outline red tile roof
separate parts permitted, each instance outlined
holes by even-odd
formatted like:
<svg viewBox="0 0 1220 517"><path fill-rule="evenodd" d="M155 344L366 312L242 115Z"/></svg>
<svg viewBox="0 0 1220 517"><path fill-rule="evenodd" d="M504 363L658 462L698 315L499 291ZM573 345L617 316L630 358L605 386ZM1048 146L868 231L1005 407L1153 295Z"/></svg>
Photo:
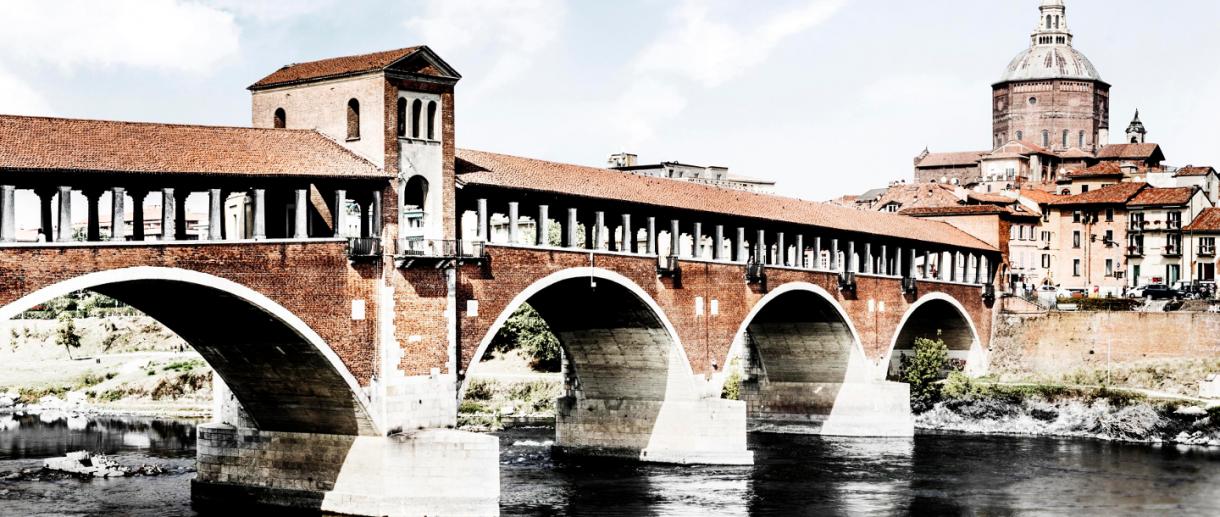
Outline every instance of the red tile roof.
<svg viewBox="0 0 1220 517"><path fill-rule="evenodd" d="M1073 148L1057 153L1057 155L1062 159L1087 159L1096 157L1093 153L1077 148Z"/></svg>
<svg viewBox="0 0 1220 517"><path fill-rule="evenodd" d="M418 51L423 46L415 46L398 49L358 55L332 58L315 61L287 65L251 85L249 89L260 89L280 85L304 81L347 76L384 69L390 65Z"/></svg>
<svg viewBox="0 0 1220 517"><path fill-rule="evenodd" d="M664 208L668 207L709 213L748 217L912 240L990 251L995 248L947 224L878 212L852 209L828 204L749 192L724 189L688 182L637 175L606 169L559 163L472 150L458 149L456 167L462 184L552 193L561 195L615 200Z"/></svg>
<svg viewBox="0 0 1220 517"><path fill-rule="evenodd" d="M960 200L955 193L956 188L950 185L938 183L913 183L907 184L892 185L872 203L871 208L875 210L885 210L887 205L896 203L901 208L908 208L928 206L954 206L960 204Z"/></svg>
<svg viewBox="0 0 1220 517"><path fill-rule="evenodd" d="M990 151L979 151L977 152L960 152L938 153L929 153L915 165L919 168L927 168L974 165L984 156L990 153Z"/></svg>
<svg viewBox="0 0 1220 517"><path fill-rule="evenodd" d="M999 194L975 192L970 192L967 196L970 200L975 202L996 205L1010 205L1017 202L1017 199Z"/></svg>
<svg viewBox="0 0 1220 517"><path fill-rule="evenodd" d="M1062 198L1063 196L1043 190L1027 187L1023 187L1020 192L1021 195L1039 204L1050 204Z"/></svg>
<svg viewBox="0 0 1220 517"><path fill-rule="evenodd" d="M986 204L982 205L969 205L938 207L923 207L904 209L898 213L914 217L953 216L996 215L1015 217L1026 217L1039 218L1040 215L1024 210L1015 210L1009 207Z"/></svg>
<svg viewBox="0 0 1220 517"><path fill-rule="evenodd" d="M1142 190L1132 199L1128 202L1128 206L1180 206L1188 204L1195 193L1197 189L1194 187L1177 187L1175 188L1147 188Z"/></svg>
<svg viewBox="0 0 1220 517"><path fill-rule="evenodd" d="M1184 228L1185 231L1192 232L1220 232L1220 208L1206 208L1200 214L1195 217L1191 223Z"/></svg>
<svg viewBox="0 0 1220 517"><path fill-rule="evenodd" d="M1065 197L1050 204L1056 206L1102 204L1124 204L1149 185L1141 182L1125 182L1104 187L1077 195Z"/></svg>
<svg viewBox="0 0 1220 517"><path fill-rule="evenodd" d="M0 170L67 171L103 171L127 173L179 173L263 176L278 175L291 176L384 178L389 176L373 164L316 131L181 125L18 116L0 116Z"/></svg>
<svg viewBox="0 0 1220 517"><path fill-rule="evenodd" d="M1215 168L1208 166L1186 166L1179 169L1174 175L1176 177L1183 177L1204 176L1210 174L1215 173Z"/></svg>
<svg viewBox="0 0 1220 517"><path fill-rule="evenodd" d="M1112 162L1103 162L1086 168L1068 171L1065 176L1072 179L1091 178L1120 177L1124 175L1121 167L1118 163Z"/></svg>
<svg viewBox="0 0 1220 517"><path fill-rule="evenodd" d="M1164 156L1158 144L1152 143L1146 143L1142 144L1114 144L1108 145L1100 149L1097 153L1097 158L1102 159L1139 159L1144 160L1158 157L1163 160Z"/></svg>

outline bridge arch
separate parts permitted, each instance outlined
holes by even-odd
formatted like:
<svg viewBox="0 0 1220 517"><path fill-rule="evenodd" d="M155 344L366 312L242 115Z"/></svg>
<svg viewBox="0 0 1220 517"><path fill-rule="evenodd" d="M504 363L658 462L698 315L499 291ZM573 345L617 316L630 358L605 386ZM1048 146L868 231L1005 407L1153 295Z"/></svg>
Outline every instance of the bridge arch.
<svg viewBox="0 0 1220 517"><path fill-rule="evenodd" d="M159 321L194 347L224 381L260 430L353 435L379 435L364 401L359 383L325 340L292 312L255 290L228 279L186 269L159 267L131 267L93 272L51 284L0 307L0 320L9 320L36 305L73 292L92 290L119 300Z"/></svg>
<svg viewBox="0 0 1220 517"><path fill-rule="evenodd" d="M869 370L858 331L846 311L833 295L817 284L805 282L791 282L772 290L755 304L738 329L729 356L746 358L741 394L747 405L749 418L756 423L774 423L787 422L824 423L838 402L845 383L867 381Z"/></svg>
<svg viewBox="0 0 1220 517"><path fill-rule="evenodd" d="M981 367L982 355L981 341L975 324L966 308L955 298L947 294L938 292L924 295L908 308L896 327L885 362L887 366L886 377L896 381L902 355L911 351L917 338L936 338L938 334L945 342L949 350L950 359L960 367L965 367L969 371Z"/></svg>
<svg viewBox="0 0 1220 517"><path fill-rule="evenodd" d="M693 374L676 330L658 303L641 287L629 278L610 270L596 267L579 267L558 271L535 281L516 295L499 314L480 341L472 360L476 362L485 355L495 337L513 313L528 301L547 322L563 347L568 361L586 396L594 397L607 396L634 399L665 400L668 396L694 394ZM608 331L614 340L602 342L580 334L597 329L604 337ZM627 390L628 386L615 384L634 380L665 380L665 384L651 382L637 383L636 390ZM461 383L459 398L463 397L470 380L469 375ZM607 354L605 350L590 350L613 345L614 350ZM574 297L585 301L572 304ZM631 351L642 354L632 358Z"/></svg>

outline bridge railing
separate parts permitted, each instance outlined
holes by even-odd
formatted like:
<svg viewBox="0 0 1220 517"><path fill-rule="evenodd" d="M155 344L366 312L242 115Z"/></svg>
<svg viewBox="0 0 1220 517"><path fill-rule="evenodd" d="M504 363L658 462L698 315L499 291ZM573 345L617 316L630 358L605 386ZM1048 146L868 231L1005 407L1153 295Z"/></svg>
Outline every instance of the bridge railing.
<svg viewBox="0 0 1220 517"><path fill-rule="evenodd" d="M482 258L486 256L484 241L471 241L439 239L406 238L398 240L398 256L419 257L477 258Z"/></svg>
<svg viewBox="0 0 1220 517"><path fill-rule="evenodd" d="M349 257L357 258L360 257L376 257L382 254L381 238L348 238L348 251Z"/></svg>

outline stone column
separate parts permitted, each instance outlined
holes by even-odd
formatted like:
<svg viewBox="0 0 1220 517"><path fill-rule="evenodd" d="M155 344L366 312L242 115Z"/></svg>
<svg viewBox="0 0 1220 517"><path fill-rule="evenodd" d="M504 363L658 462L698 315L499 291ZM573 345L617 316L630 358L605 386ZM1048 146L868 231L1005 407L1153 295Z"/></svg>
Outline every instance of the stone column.
<svg viewBox="0 0 1220 517"><path fill-rule="evenodd" d="M568 208L567 226L564 229L565 240L564 245L569 248L579 248L580 246L578 242L578 212L576 208Z"/></svg>
<svg viewBox="0 0 1220 517"><path fill-rule="evenodd" d="M223 217L223 198L221 189L217 188L213 188L209 190L209 216L208 239L214 241L222 239ZM256 199L255 203L256 213L254 227L258 227L257 218L258 220L257 211L262 205L261 200Z"/></svg>
<svg viewBox="0 0 1220 517"><path fill-rule="evenodd" d="M609 238L607 236L605 221L605 211L596 211L594 215L593 242L593 248L599 250L606 251Z"/></svg>
<svg viewBox="0 0 1220 517"><path fill-rule="evenodd" d="M805 269L807 261L804 245L804 239L803 234L798 234L796 237L796 259L794 265L799 268Z"/></svg>
<svg viewBox="0 0 1220 517"><path fill-rule="evenodd" d="M174 216L175 220L175 239L184 240L188 230L188 225L186 219L186 202L190 194L189 191L175 192L176 197L174 206L175 208Z"/></svg>
<svg viewBox="0 0 1220 517"><path fill-rule="evenodd" d="M112 199L112 209L111 232L110 241L125 241L127 236L125 217L125 199L126 193L124 188L120 187L114 187L111 189Z"/></svg>
<svg viewBox="0 0 1220 517"><path fill-rule="evenodd" d="M893 267L890 274L897 276L903 276L903 249L899 247L895 249L893 259Z"/></svg>
<svg viewBox="0 0 1220 517"><path fill-rule="evenodd" d="M831 245L829 259L829 263L830 271L837 272L841 271L839 261L839 239L831 239Z"/></svg>
<svg viewBox="0 0 1220 517"><path fill-rule="evenodd" d="M490 242L489 227L489 221L488 200L484 198L477 199L477 230L476 237L486 242Z"/></svg>
<svg viewBox="0 0 1220 517"><path fill-rule="evenodd" d="M814 238L813 249L813 261L810 268L815 270L820 269L821 265L820 261L822 252L822 240L820 236Z"/></svg>
<svg viewBox="0 0 1220 517"><path fill-rule="evenodd" d="M669 256L680 256L680 222L676 219L671 219L670 238L670 243Z"/></svg>
<svg viewBox="0 0 1220 517"><path fill-rule="evenodd" d="M657 242L656 219L655 217L648 217L647 221L646 240L647 254L653 255L657 254L657 249L658 247Z"/></svg>
<svg viewBox="0 0 1220 517"><path fill-rule="evenodd" d="M871 243L867 242L864 245L863 265L862 270L865 273L872 274L876 273L874 267L875 263L872 253Z"/></svg>
<svg viewBox="0 0 1220 517"><path fill-rule="evenodd" d="M713 245L713 250L712 259L718 261L722 260L724 254L723 250L724 246L724 226L719 224L714 226Z"/></svg>
<svg viewBox="0 0 1220 517"><path fill-rule="evenodd" d="M0 242L11 242L15 240L15 186L9 185L0 185Z"/></svg>
<svg viewBox="0 0 1220 517"><path fill-rule="evenodd" d="M784 232L777 232L776 239L776 248L775 263L781 266L788 266L788 256Z"/></svg>
<svg viewBox="0 0 1220 517"><path fill-rule="evenodd" d="M912 247L908 252L909 263L907 265L909 272L909 278L917 278L916 259L917 251Z"/></svg>
<svg viewBox="0 0 1220 517"><path fill-rule="evenodd" d="M536 246L549 246L549 209L548 205L538 205L538 215L536 223Z"/></svg>
<svg viewBox="0 0 1220 517"><path fill-rule="evenodd" d="M294 228L293 237L297 239L308 239L308 189L295 189L294 217Z"/></svg>
<svg viewBox="0 0 1220 517"><path fill-rule="evenodd" d="M58 223L58 232L55 240L58 242L68 242L72 240L71 203L71 187L67 186L60 186L58 189L59 198Z"/></svg>
<svg viewBox="0 0 1220 517"><path fill-rule="evenodd" d="M86 240L92 242L100 241L100 215L99 204L101 195L101 191L97 190L88 190L84 192L87 203L87 221Z"/></svg>
<svg viewBox="0 0 1220 517"><path fill-rule="evenodd" d="M755 246L756 252L755 257L758 262L764 264L768 264L769 252L765 238L765 230L759 229L756 233L756 241Z"/></svg>
<svg viewBox="0 0 1220 517"><path fill-rule="evenodd" d="M736 232L736 256L735 258L736 262L743 263L748 260L748 246L746 240L746 229L743 227L737 227Z"/></svg>
<svg viewBox="0 0 1220 517"><path fill-rule="evenodd" d="M380 238L382 233L382 221L383 217L382 210L382 190L374 190L372 193L372 199L370 203L371 218L370 225L370 237L375 238Z"/></svg>
<svg viewBox="0 0 1220 517"><path fill-rule="evenodd" d="M882 275L889 276L891 272L887 245L882 244L880 248L880 255L879 260L880 268L878 273Z"/></svg>
<svg viewBox="0 0 1220 517"><path fill-rule="evenodd" d="M34 191L39 198L40 204L40 228L42 232L43 239L48 242L54 240L53 229L53 220L52 198L58 190L55 189L44 188Z"/></svg>
<svg viewBox="0 0 1220 517"><path fill-rule="evenodd" d="M945 263L945 256L947 252L937 252L937 266L940 280L945 281L949 279L949 269Z"/></svg>
<svg viewBox="0 0 1220 517"><path fill-rule="evenodd" d="M634 230L633 228L630 214L622 214L621 218L622 236L622 244L619 250L626 253L635 253L636 247Z"/></svg>
<svg viewBox="0 0 1220 517"><path fill-rule="evenodd" d="M855 241L848 241L848 248L846 259L845 269L849 272L858 272L858 262L856 258Z"/></svg>
<svg viewBox="0 0 1220 517"><path fill-rule="evenodd" d="M518 244L519 236L519 202L508 202L508 238L509 244L515 245Z"/></svg>
<svg viewBox="0 0 1220 517"><path fill-rule="evenodd" d="M144 206L145 200L148 194L147 190L137 190L133 189L128 192L132 199L133 209L133 219L130 231L133 241L141 242L145 240L145 229Z"/></svg>
<svg viewBox="0 0 1220 517"><path fill-rule="evenodd" d="M162 195L161 234L161 240L166 241L170 241L175 240L177 236L176 225L176 205L177 197L174 188L162 188Z"/></svg>
<svg viewBox="0 0 1220 517"><path fill-rule="evenodd" d="M265 189L258 188L253 190L253 239L260 240L266 239L266 212ZM214 235L209 232L209 239L220 239L219 230ZM216 201L214 203L219 206L221 197L218 190L215 195ZM345 209L346 204L336 204L341 207L339 211L340 214L345 214ZM343 197L340 195L337 200L343 201ZM216 218L220 218L217 214Z"/></svg>
<svg viewBox="0 0 1220 517"><path fill-rule="evenodd" d="M700 222L693 223L691 256L695 259L702 259L702 223Z"/></svg>

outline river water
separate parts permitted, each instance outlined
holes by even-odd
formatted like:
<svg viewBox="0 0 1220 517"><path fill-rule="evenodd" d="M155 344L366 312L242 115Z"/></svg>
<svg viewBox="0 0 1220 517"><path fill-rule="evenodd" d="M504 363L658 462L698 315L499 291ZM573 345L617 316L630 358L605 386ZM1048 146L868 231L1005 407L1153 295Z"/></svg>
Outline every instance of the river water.
<svg viewBox="0 0 1220 517"><path fill-rule="evenodd" d="M1220 515L1220 449L1120 444L1093 440L957 435L921 435L912 440L843 439L756 434L749 438L757 460L753 467L684 467L567 459L550 454L550 429L518 429L502 433L502 515L1056 515ZM130 417L102 417L74 420L0 415L0 515L119 515L152 516L196 515L189 505L189 481L193 476L194 422ZM162 476L81 481L74 479L51 481L3 480L4 473L40 466L42 458L83 448L113 454L124 464L156 463L171 469Z"/></svg>

